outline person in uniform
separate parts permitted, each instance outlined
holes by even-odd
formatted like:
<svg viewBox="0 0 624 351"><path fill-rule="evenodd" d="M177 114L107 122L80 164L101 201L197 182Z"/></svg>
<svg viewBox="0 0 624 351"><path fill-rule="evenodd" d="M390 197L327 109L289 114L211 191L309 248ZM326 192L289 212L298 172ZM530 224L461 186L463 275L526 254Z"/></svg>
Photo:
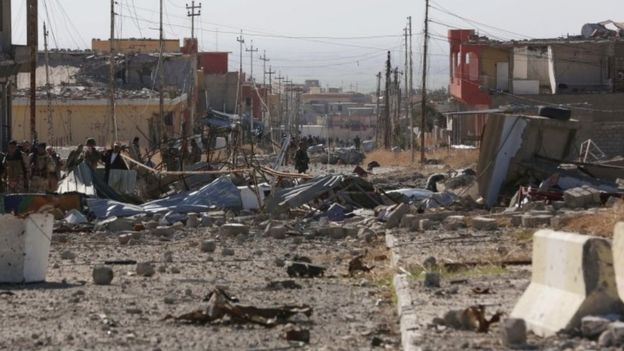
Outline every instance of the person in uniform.
<svg viewBox="0 0 624 351"><path fill-rule="evenodd" d="M142 163L142 157L140 149L140 141L139 137L135 137L130 145L128 149L129 154L132 159L140 163Z"/></svg>
<svg viewBox="0 0 624 351"><path fill-rule="evenodd" d="M97 167L99 162L103 161L102 153L96 149L96 142L94 138L89 138L86 142L86 148L83 153L83 158L94 171Z"/></svg>
<svg viewBox="0 0 624 351"><path fill-rule="evenodd" d="M31 192L46 192L49 186L48 181L49 174L55 172L55 166L51 158L46 151L46 143L38 143L34 149L30 156L31 180L30 188Z"/></svg>
<svg viewBox="0 0 624 351"><path fill-rule="evenodd" d="M18 193L26 191L28 182L27 181L27 171L22 152L18 148L17 141L13 140L8 143L8 151L3 163L4 172L3 174L3 178L6 185L6 192L11 193Z"/></svg>
<svg viewBox="0 0 624 351"><path fill-rule="evenodd" d="M300 173L304 173L308 170L309 158L305 147L305 143L300 141L299 146L299 147L296 152L295 157L295 166L296 170Z"/></svg>

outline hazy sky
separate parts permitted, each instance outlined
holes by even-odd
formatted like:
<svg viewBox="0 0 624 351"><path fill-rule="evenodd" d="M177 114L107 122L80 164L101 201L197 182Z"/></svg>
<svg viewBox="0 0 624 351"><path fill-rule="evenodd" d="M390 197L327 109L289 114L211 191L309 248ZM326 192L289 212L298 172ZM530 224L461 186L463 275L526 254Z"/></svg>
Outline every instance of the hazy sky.
<svg viewBox="0 0 624 351"><path fill-rule="evenodd" d="M246 49L252 44L260 50L254 58L254 75L258 81L262 79L262 62L257 59L264 49L273 69L298 82L308 79L319 79L324 86L339 86L366 91L374 89L376 85L375 74L383 69L387 49L393 51L393 65L403 66L404 59L402 35L408 16L413 16L415 84L419 84L424 10L424 0L318 0L312 1L290 0L203 0L202 5L202 16L197 18L196 29L201 51L230 51L230 70L237 70L239 63L239 47L235 39L243 29ZM624 21L624 0L600 0L593 3L579 0L436 0L431 2L431 52L430 85L445 86L448 73L448 46L444 38L449 27L476 28L482 34L504 39L555 37L568 34L578 34L584 23L606 20ZM51 33L50 44L51 48L88 48L92 38L108 38L110 31L110 0L40 0L40 24L45 20ZM158 37L159 0L117 0L117 33L124 37ZM165 37L179 39L190 35L190 19L186 17L185 5L191 1L175 0L164 0ZM25 0L13 1L14 43L25 44ZM250 60L249 53L245 53L243 60L247 73Z"/></svg>

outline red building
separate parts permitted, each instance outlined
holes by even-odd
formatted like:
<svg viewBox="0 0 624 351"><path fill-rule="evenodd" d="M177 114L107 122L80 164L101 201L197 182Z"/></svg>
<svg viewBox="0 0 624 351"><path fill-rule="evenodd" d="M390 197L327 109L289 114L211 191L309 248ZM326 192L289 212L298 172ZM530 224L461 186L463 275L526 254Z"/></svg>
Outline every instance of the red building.
<svg viewBox="0 0 624 351"><path fill-rule="evenodd" d="M228 52L202 52L198 54L198 67L203 70L204 74L228 74Z"/></svg>

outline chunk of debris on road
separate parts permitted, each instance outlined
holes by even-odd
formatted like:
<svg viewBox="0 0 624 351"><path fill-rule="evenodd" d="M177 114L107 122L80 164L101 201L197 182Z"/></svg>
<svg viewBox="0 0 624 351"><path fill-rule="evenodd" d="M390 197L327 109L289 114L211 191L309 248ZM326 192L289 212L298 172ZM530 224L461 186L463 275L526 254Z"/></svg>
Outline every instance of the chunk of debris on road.
<svg viewBox="0 0 624 351"><path fill-rule="evenodd" d="M72 260L76 258L77 256L74 252L67 250L61 252L60 257L63 260Z"/></svg>
<svg viewBox="0 0 624 351"><path fill-rule="evenodd" d="M215 251L217 247L217 245L215 241L213 240L204 240L200 245L200 251L206 253L211 253Z"/></svg>
<svg viewBox="0 0 624 351"><path fill-rule="evenodd" d="M287 267L287 274L291 277L298 277L309 278L320 277L324 275L326 268L321 266L316 265L306 262L291 262Z"/></svg>
<svg viewBox="0 0 624 351"><path fill-rule="evenodd" d="M466 220L465 216L457 215L452 215L454 216L449 216L444 220L442 224L444 229L446 230L453 231L466 227Z"/></svg>
<svg viewBox="0 0 624 351"><path fill-rule="evenodd" d="M266 288L268 290L274 291L281 290L283 290L302 289L302 286L298 284L293 280L284 280L280 281L273 281L268 284Z"/></svg>
<svg viewBox="0 0 624 351"><path fill-rule="evenodd" d="M400 223L403 216L410 212L410 208L409 204L401 203L387 210L386 221L386 228L396 228Z"/></svg>
<svg viewBox="0 0 624 351"><path fill-rule="evenodd" d="M153 231L154 235L162 237L169 238L173 236L175 231L174 227L168 226L157 226Z"/></svg>
<svg viewBox="0 0 624 351"><path fill-rule="evenodd" d="M484 231L494 231L498 229L498 225L496 219L492 218L480 217L474 217L476 218L472 218L472 226L475 230Z"/></svg>
<svg viewBox="0 0 624 351"><path fill-rule="evenodd" d="M612 315L610 316L586 316L581 319L581 331L582 335L586 338L593 339L601 335L609 326L613 322L619 320L620 316L616 315Z"/></svg>
<svg viewBox="0 0 624 351"><path fill-rule="evenodd" d="M620 347L624 346L624 322L617 321L610 324L607 329L600 336L598 340L598 344L603 347Z"/></svg>
<svg viewBox="0 0 624 351"><path fill-rule="evenodd" d="M350 276L352 276L357 272L369 272L375 267L366 265L363 261L364 257L364 255L359 255L351 260L349 263L348 270Z"/></svg>
<svg viewBox="0 0 624 351"><path fill-rule="evenodd" d="M504 346L513 348L525 346L527 342L527 329L525 321L523 319L507 318L502 321L501 332L501 340Z"/></svg>
<svg viewBox="0 0 624 351"><path fill-rule="evenodd" d="M439 273L437 272L425 272L424 285L425 287L430 288L439 288L441 285L441 277Z"/></svg>
<svg viewBox="0 0 624 351"><path fill-rule="evenodd" d="M224 317L228 316L231 323L242 324L256 324L268 327L272 327L278 324L288 323L288 319L297 314L302 314L309 318L312 313L312 309L309 305L282 306L270 308L259 308L251 306L246 306L238 304L238 300L230 296L219 288L214 288L206 298L208 302L206 307L176 317L169 315L164 318L165 320L172 319L176 321L194 324L207 324L225 321Z"/></svg>
<svg viewBox="0 0 624 351"><path fill-rule="evenodd" d="M302 342L307 344L310 340L310 330L308 329L304 329L292 326L289 328L287 328L285 338L289 341L293 341Z"/></svg>
<svg viewBox="0 0 624 351"><path fill-rule="evenodd" d="M241 234L245 235L249 234L249 227L243 224L237 223L226 223L228 224L223 224L219 229L219 233L222 235L234 236L241 235Z"/></svg>
<svg viewBox="0 0 624 351"><path fill-rule="evenodd" d="M498 312L488 319L486 317L485 306L479 305L477 306L472 306L463 310L454 310L446 313L442 319L438 318L434 319L434 323L459 330L464 330L475 331L479 333L487 333L491 325L500 321L500 319L503 314L502 312Z"/></svg>
<svg viewBox="0 0 624 351"><path fill-rule="evenodd" d="M521 217L522 227L528 228L532 228L549 227L551 223L553 216L544 214L536 215L526 214Z"/></svg>
<svg viewBox="0 0 624 351"><path fill-rule="evenodd" d="M431 221L433 220L425 219L420 219L419 222L418 227L419 231L426 232L424 231L433 230L435 227L435 222Z"/></svg>
<svg viewBox="0 0 624 351"><path fill-rule="evenodd" d="M222 256L233 256L235 255L235 251L233 249L229 248L223 248L221 252Z"/></svg>
<svg viewBox="0 0 624 351"><path fill-rule="evenodd" d="M155 273L155 269L152 263L148 262L141 262L136 264L136 273L138 276L149 277L153 276Z"/></svg>
<svg viewBox="0 0 624 351"><path fill-rule="evenodd" d="M114 275L112 267L105 265L97 265L93 268L92 275L93 280L96 285L108 285L113 281Z"/></svg>

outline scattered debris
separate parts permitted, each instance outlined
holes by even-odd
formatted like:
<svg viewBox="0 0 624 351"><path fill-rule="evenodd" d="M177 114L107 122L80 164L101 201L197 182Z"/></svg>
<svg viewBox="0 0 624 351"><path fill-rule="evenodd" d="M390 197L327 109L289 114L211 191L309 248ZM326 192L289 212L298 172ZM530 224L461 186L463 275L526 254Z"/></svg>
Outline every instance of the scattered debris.
<svg viewBox="0 0 624 351"><path fill-rule="evenodd" d="M292 326L288 328L287 327L285 338L289 341L293 341L302 342L307 344L310 340L310 330L308 329L304 329Z"/></svg>
<svg viewBox="0 0 624 351"><path fill-rule="evenodd" d="M208 303L206 307L192 312L175 317L169 315L165 317L165 320L169 319L194 324L205 324L226 321L225 317L228 317L227 321L237 324L244 324L248 323L261 325L267 327L272 327L278 324L287 323L288 319L297 314L303 314L310 318L313 309L308 305L292 306L283 306L271 308L259 308L251 306L246 306L238 304L238 299L231 297L220 288L214 288L205 299Z"/></svg>
<svg viewBox="0 0 624 351"><path fill-rule="evenodd" d="M320 277L324 275L326 268L321 266L315 265L311 263L307 262L303 262L299 261L300 262L292 262L288 265L286 269L289 277L298 277L309 278Z"/></svg>
<svg viewBox="0 0 624 351"><path fill-rule="evenodd" d="M361 271L362 272L369 272L375 267L366 265L363 261L365 255L361 255L354 258L349 262L348 271L350 276L352 276L357 272Z"/></svg>
<svg viewBox="0 0 624 351"><path fill-rule="evenodd" d="M491 325L500 321L503 314L502 312L497 312L490 318L486 320L485 313L485 306L481 305L476 305L463 310L456 310L447 312L442 319L436 318L433 323L460 330L468 330L480 333L487 333Z"/></svg>
<svg viewBox="0 0 624 351"><path fill-rule="evenodd" d="M139 262L141 263L137 263L136 270L136 274L140 276L146 277L150 277L154 275L156 273L153 264L149 262Z"/></svg>
<svg viewBox="0 0 624 351"><path fill-rule="evenodd" d="M302 289L302 286L296 283L295 281L291 280L284 280L280 281L273 281L268 284L266 289L269 290L287 290L298 289Z"/></svg>
<svg viewBox="0 0 624 351"><path fill-rule="evenodd" d="M114 277L113 271L111 267L106 265L96 265L93 269L92 275L94 283L97 285L109 285L112 281Z"/></svg>

